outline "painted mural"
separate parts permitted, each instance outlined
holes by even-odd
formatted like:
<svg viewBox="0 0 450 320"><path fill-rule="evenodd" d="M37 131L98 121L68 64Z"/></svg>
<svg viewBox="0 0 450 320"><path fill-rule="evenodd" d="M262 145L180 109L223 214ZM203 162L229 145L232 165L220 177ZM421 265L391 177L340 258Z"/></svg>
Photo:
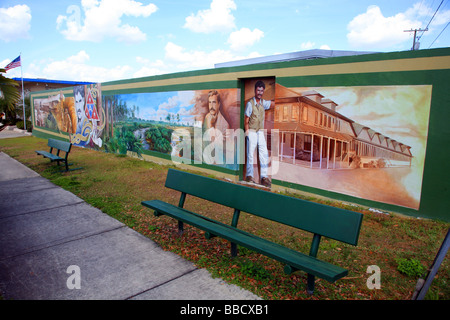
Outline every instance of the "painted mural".
<svg viewBox="0 0 450 320"><path fill-rule="evenodd" d="M74 101L76 113L76 129L70 136L70 141L75 145L83 147L102 148L103 143L102 136L105 125L105 113L102 107L101 90L100 84L95 85L89 85L74 86L73 91Z"/></svg>
<svg viewBox="0 0 450 320"><path fill-rule="evenodd" d="M270 188L273 180L327 190L365 199L417 209L420 204L432 86L391 86L288 88L276 83L276 78L245 79L244 102L241 106L239 89L177 91L102 95L100 85L86 85L73 87L73 96L66 97L62 92L43 99L34 99L34 107L36 126L68 134L73 145L124 154L132 152L138 155L159 153L168 157L185 159L187 164L208 164L238 171L239 164L243 164L243 182ZM245 135L245 144L239 144L238 131ZM245 147L243 160L239 157L241 145ZM244 128L240 127L242 113L244 118Z"/></svg>
<svg viewBox="0 0 450 320"><path fill-rule="evenodd" d="M35 126L50 129L54 131L69 133L74 133L77 125L74 99L71 97L66 98L61 91L59 94L53 95L43 99L34 99L34 110Z"/></svg>
<svg viewBox="0 0 450 320"><path fill-rule="evenodd" d="M134 93L106 95L102 98L108 124L109 137L104 147L108 152L116 152L125 154L128 150L139 155L155 152L187 159L191 164L196 158L195 152L198 148L193 144L200 142L202 153L198 163L204 163L222 166L230 169L237 170L238 166L237 162L227 163L224 159L226 152L219 156L219 152L225 149L213 147L211 152L203 152L213 142L218 143L220 134L220 147L225 146L228 132L239 127L240 108L239 89L233 89L214 90L176 91L163 92ZM189 138L189 148L179 147ZM200 137L195 137L196 131L201 133Z"/></svg>
<svg viewBox="0 0 450 320"><path fill-rule="evenodd" d="M103 143L101 138L105 124L105 116L101 104L101 93L100 84L88 85L77 86L73 88L73 96L65 96L62 91L57 94L41 99L34 99L34 112L35 126L49 129L54 132L69 134L69 140L75 145L83 147L102 148Z"/></svg>
<svg viewBox="0 0 450 320"><path fill-rule="evenodd" d="M174 159L185 159L187 164L208 164L238 171L239 164L243 164L243 182L270 188L273 180L322 189L365 199L416 209L420 204L432 87L427 85L419 86L313 87L288 88L276 83L275 77L245 80L244 101L241 106L240 89L200 90L117 94L102 96L100 84L73 87L73 96L65 96L62 91L47 98L33 100L36 125L53 131L67 133L73 145L124 154L132 152L139 156L161 154ZM246 137L240 143L237 135L240 131ZM240 146L244 146L244 157L240 158ZM241 113L244 119L244 125L241 129Z"/></svg>
<svg viewBox="0 0 450 320"><path fill-rule="evenodd" d="M278 149L279 169L273 176L274 179L345 194L365 199L417 209L419 209L427 138L432 86L378 86L354 87L290 88L276 85L276 104L274 118L274 127L280 134Z"/></svg>
<svg viewBox="0 0 450 320"><path fill-rule="evenodd" d="M114 153L137 155L149 160L160 159L197 166L251 187L305 192L415 216L449 218L442 211L448 197L439 196L446 190L446 178L441 169L447 155L438 152L446 142L445 121L447 113L445 84L448 77L448 50L377 54L367 61L358 57L345 57L338 60L306 61L225 68L218 70L209 70L118 81L34 93L32 97L33 117L33 134L45 139L50 136L71 141L74 145ZM429 117L432 107L434 117Z"/></svg>

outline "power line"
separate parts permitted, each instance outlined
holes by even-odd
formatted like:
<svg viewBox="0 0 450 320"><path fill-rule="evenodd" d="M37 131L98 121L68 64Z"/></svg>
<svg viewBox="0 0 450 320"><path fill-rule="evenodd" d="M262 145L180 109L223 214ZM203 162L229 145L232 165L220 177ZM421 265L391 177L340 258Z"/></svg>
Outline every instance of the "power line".
<svg viewBox="0 0 450 320"><path fill-rule="evenodd" d="M422 0L419 7L418 11L417 11L415 19L417 20L417 19L419 15L419 13L421 10L424 0Z"/></svg>
<svg viewBox="0 0 450 320"><path fill-rule="evenodd" d="M448 26L450 23L449 21L447 24L435 39L431 44L429 47L430 49L431 47L434 43L440 36L443 32Z"/></svg>
<svg viewBox="0 0 450 320"><path fill-rule="evenodd" d="M442 0L432 17L429 22L427 26L422 34L422 35L418 36L417 39L418 41L422 37L425 31L427 31L430 24L434 18L444 1L445 0Z"/></svg>

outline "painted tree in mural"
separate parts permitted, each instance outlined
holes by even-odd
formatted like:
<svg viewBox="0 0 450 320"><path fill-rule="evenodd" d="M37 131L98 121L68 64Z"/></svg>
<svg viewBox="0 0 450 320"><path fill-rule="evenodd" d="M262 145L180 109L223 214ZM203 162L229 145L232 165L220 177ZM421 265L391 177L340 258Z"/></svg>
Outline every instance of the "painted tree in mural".
<svg viewBox="0 0 450 320"><path fill-rule="evenodd" d="M150 128L146 131L146 136L145 136L151 150L152 150L164 153L170 153L172 149L170 142L171 141L171 137L173 130L164 127L159 125L155 125L154 127Z"/></svg>
<svg viewBox="0 0 450 320"><path fill-rule="evenodd" d="M121 154L125 154L129 151L134 152L139 156L142 154L142 150L143 146L139 138L135 136L134 131L136 130L137 124L131 125L125 125L121 127L114 131L114 136L108 140L105 146L106 151L111 152L117 152Z"/></svg>
<svg viewBox="0 0 450 320"><path fill-rule="evenodd" d="M138 129L136 123L126 123L129 119L134 117L136 109L136 106L129 108L125 102L121 100L116 94L111 96L104 96L104 100L105 104L109 110L107 111L110 116L110 122L114 129L112 135L107 140L105 144L105 150L109 152L117 152L121 154L126 154L128 151L135 152L140 156L142 152L142 141L133 133Z"/></svg>
<svg viewBox="0 0 450 320"><path fill-rule="evenodd" d="M119 121L126 121L131 115L131 110L130 110L125 102L119 99L120 98L116 95L113 95L109 96L104 96L103 99L104 104L108 110L110 122L113 124Z"/></svg>

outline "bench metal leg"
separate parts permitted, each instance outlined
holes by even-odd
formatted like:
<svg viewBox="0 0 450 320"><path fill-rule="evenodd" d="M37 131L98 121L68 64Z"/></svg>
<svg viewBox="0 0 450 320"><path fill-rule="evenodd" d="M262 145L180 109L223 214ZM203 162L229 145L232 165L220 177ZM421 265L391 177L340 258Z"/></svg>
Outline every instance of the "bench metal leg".
<svg viewBox="0 0 450 320"><path fill-rule="evenodd" d="M155 210L154 212L154 216L157 217L164 215L163 214Z"/></svg>
<svg viewBox="0 0 450 320"><path fill-rule="evenodd" d="M235 208L232 220L231 226L236 228L237 226L240 215L240 210L236 209ZM231 255L232 257L236 257L238 252L237 251L237 246L236 244L231 242Z"/></svg>
<svg viewBox="0 0 450 320"><path fill-rule="evenodd" d="M182 221L178 221L178 234L181 235L183 234L184 230L184 223Z"/></svg>
<svg viewBox="0 0 450 320"><path fill-rule="evenodd" d="M309 295L311 295L314 293L315 285L315 276L311 274L307 274L307 290L306 290ZM299 270L299 269L289 265L286 265L284 268L284 272L288 275L289 275Z"/></svg>
<svg viewBox="0 0 450 320"><path fill-rule="evenodd" d="M209 240L214 238L217 236L209 232L205 232L205 238Z"/></svg>
<svg viewBox="0 0 450 320"><path fill-rule="evenodd" d="M314 234L310 249L310 253L309 255L313 257L317 257L317 253L319 248L319 246L321 239L321 235L317 234ZM311 295L313 294L315 285L315 276L311 274L308 274L307 281L307 293Z"/></svg>
<svg viewBox="0 0 450 320"><path fill-rule="evenodd" d="M183 208L186 197L186 193L184 192L182 192L180 196L178 207ZM183 222L179 220L178 223L178 231L179 235L182 235L184 231L184 226Z"/></svg>
<svg viewBox="0 0 450 320"><path fill-rule="evenodd" d="M307 277L307 292L309 295L313 295L315 287L315 276L311 274L308 274Z"/></svg>
<svg viewBox="0 0 450 320"><path fill-rule="evenodd" d="M232 257L236 257L238 252L237 248L237 244L233 243L231 243L231 255Z"/></svg>

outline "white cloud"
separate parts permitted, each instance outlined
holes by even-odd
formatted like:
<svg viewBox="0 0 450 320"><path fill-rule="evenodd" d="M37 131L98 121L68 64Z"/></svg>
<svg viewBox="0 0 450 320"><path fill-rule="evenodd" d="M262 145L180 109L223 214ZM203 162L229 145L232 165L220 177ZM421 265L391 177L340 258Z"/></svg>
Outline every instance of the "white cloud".
<svg viewBox="0 0 450 320"><path fill-rule="evenodd" d="M134 72L133 76L134 78L152 76L154 75L158 75L168 73L166 64L161 60L159 59L155 61L151 61L148 59L143 57L137 56L136 58L136 62L141 65L138 71Z"/></svg>
<svg viewBox="0 0 450 320"><path fill-rule="evenodd" d="M439 27L446 24L450 21L450 10L445 10L442 5L437 12L429 7L424 6L417 3L405 13L408 15L417 16L425 20L426 24L422 27L425 27L433 16L433 19L428 27L429 27L429 33L433 31L438 27L439 32L443 29Z"/></svg>
<svg viewBox="0 0 450 320"><path fill-rule="evenodd" d="M347 38L350 45L356 48L373 49L381 49L399 45L407 41L412 41L412 37L413 33L404 31L407 30L425 28L428 23L435 12L435 10L421 3L417 3L405 11L389 17L385 17L378 6L369 6L366 12L355 17L348 25L348 31ZM426 35L432 34L436 26L440 26L446 23L450 20L450 10L444 10L440 9L433 20Z"/></svg>
<svg viewBox="0 0 450 320"><path fill-rule="evenodd" d="M3 67L10 63L11 61L10 59L6 59L2 61L0 61L0 67Z"/></svg>
<svg viewBox="0 0 450 320"><path fill-rule="evenodd" d="M111 37L122 42L133 43L146 40L146 34L137 27L122 23L122 16L147 17L157 11L157 7L153 4L143 5L142 3L132 0L82 0L82 8L84 12L84 20L82 25L81 20L81 10L78 6L72 5L67 8L67 12L70 16L60 15L57 18L57 27L64 36L69 40L98 42L102 40L106 37Z"/></svg>
<svg viewBox="0 0 450 320"><path fill-rule="evenodd" d="M231 51L218 49L211 52L199 51L188 51L184 48L169 41L165 48L165 56L167 64L172 64L171 68L175 71L176 70L180 71L211 68L217 63L250 58L259 57L260 55L254 52L249 54L248 56L236 56Z"/></svg>
<svg viewBox="0 0 450 320"><path fill-rule="evenodd" d="M317 48L316 43L314 42L308 41L306 42L305 42L300 45L300 49L303 50L309 50ZM322 45L318 48L320 49L327 50L331 50L331 48L327 45Z"/></svg>
<svg viewBox="0 0 450 320"><path fill-rule="evenodd" d="M232 32L229 37L228 42L232 50L239 51L243 50L253 45L257 42L264 37L264 32L256 28L252 31L247 28L242 28L238 31Z"/></svg>
<svg viewBox="0 0 450 320"><path fill-rule="evenodd" d="M192 14L184 20L186 21L184 27L192 31L200 33L211 33L219 31L224 32L231 30L235 28L234 17L231 12L232 10L236 10L236 3L232 0L212 0L211 4L209 9L203 10L198 11L197 14Z"/></svg>
<svg viewBox="0 0 450 320"><path fill-rule="evenodd" d="M32 17L30 8L26 5L15 5L17 6L6 8L0 8L0 40L8 42L21 38L29 38L30 23Z"/></svg>
<svg viewBox="0 0 450 320"><path fill-rule="evenodd" d="M231 50L224 50L218 49L210 52L194 50L189 50L172 42L168 42L164 48L165 52L164 58L152 61L149 59L140 56L136 57L136 61L140 66L137 71L133 73L133 77L143 77L185 71L214 68L215 64L223 62L245 59L250 58L260 57L261 55L255 52L253 52L246 56L235 55Z"/></svg>
<svg viewBox="0 0 450 320"><path fill-rule="evenodd" d="M144 66L134 73L133 74L133 78L147 77L150 76L158 75L166 73L164 70L160 69L161 68Z"/></svg>
<svg viewBox="0 0 450 320"><path fill-rule="evenodd" d="M421 22L408 17L413 15L403 13L399 13L394 16L388 17L384 17L379 7L377 6L369 6L366 12L355 17L348 25L349 34L347 34L347 38L351 46L358 48L386 48L397 45L410 39L410 34L404 31L414 27L415 28L421 27Z"/></svg>
<svg viewBox="0 0 450 320"><path fill-rule="evenodd" d="M315 47L315 43L310 41L306 42L305 42L300 45L301 50L309 50L314 48Z"/></svg>
<svg viewBox="0 0 450 320"><path fill-rule="evenodd" d="M179 91L176 96L169 97L167 101L162 103L158 106L158 109L170 110L176 107L182 108L190 106L193 102L193 100L195 96L195 92L193 91Z"/></svg>
<svg viewBox="0 0 450 320"><path fill-rule="evenodd" d="M45 66L41 67L34 64L29 66L27 77L34 77L73 81L83 81L102 82L121 79L129 77L128 75L132 68L126 65L122 66L117 66L113 68L108 68L92 66L87 63L91 57L83 50L74 55L62 60L48 62Z"/></svg>

